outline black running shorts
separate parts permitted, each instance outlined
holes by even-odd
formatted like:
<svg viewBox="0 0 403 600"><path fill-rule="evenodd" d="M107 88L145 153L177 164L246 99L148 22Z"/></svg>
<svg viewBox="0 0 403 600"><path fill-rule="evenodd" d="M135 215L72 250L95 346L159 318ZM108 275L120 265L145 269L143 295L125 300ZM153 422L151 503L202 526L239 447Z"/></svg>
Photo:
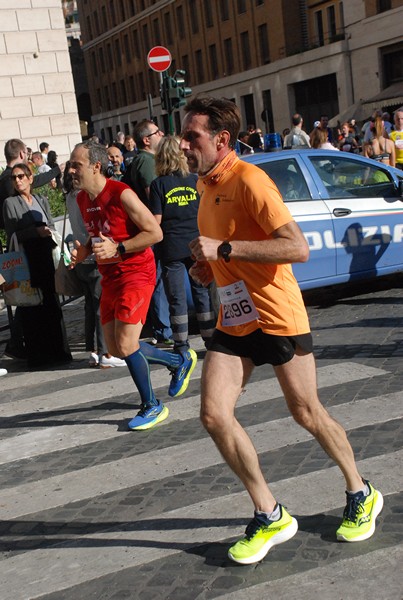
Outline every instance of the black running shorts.
<svg viewBox="0 0 403 600"><path fill-rule="evenodd" d="M270 364L276 366L284 364L290 361L293 357L297 346L307 353L313 352L313 342L311 333L293 336L283 336L267 334L258 329L251 333L245 336L233 336L216 329L208 345L208 350L251 359L255 366L266 364Z"/></svg>

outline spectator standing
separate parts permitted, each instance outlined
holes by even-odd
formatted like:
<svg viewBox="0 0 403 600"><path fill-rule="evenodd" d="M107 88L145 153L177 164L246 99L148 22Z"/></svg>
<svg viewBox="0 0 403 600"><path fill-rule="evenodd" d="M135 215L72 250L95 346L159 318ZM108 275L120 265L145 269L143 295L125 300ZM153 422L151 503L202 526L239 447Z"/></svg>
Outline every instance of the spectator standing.
<svg viewBox="0 0 403 600"><path fill-rule="evenodd" d="M128 134L125 138L124 143L125 150L123 154L125 167L126 169L133 160L137 153L137 150L135 142L133 136L129 135Z"/></svg>
<svg viewBox="0 0 403 600"><path fill-rule="evenodd" d="M260 168L239 159L234 152L240 121L240 111L232 101L212 98L195 98L185 108L185 117L182 123L182 146L192 171L199 173L198 189L202 199L199 211L200 236L191 242L191 250L197 262L190 273L204 285L216 279L222 304L218 322L203 365L201 388L201 419L225 460L245 486L254 505L254 517L246 528L245 536L229 548L228 557L239 564L251 564L262 560L271 548L292 538L298 530L297 520L273 497L261 470L257 453L248 435L236 418L235 405L256 365L272 364L293 418L310 432L340 468L345 478L347 490L347 502L342 522L335 534L340 541L355 542L369 538L375 532L375 521L383 506L382 494L360 475L345 431L327 412L318 398L315 366L308 317L298 285L292 273L290 263L307 261L309 254L308 245L299 227L292 218L275 185ZM217 204L217 198L226 200Z"/></svg>
<svg viewBox="0 0 403 600"><path fill-rule="evenodd" d="M315 149L334 150L339 150L335 147L328 141L328 135L327 130L317 127L311 132L310 139L311 143L311 147Z"/></svg>
<svg viewBox="0 0 403 600"><path fill-rule="evenodd" d="M348 122L344 122L341 127L340 139L338 141L337 146L339 150L352 153L358 149L358 145L353 133L351 126Z"/></svg>
<svg viewBox="0 0 403 600"><path fill-rule="evenodd" d="M155 153L164 134L152 120L144 119L135 126L134 137L138 152L129 167L122 181L131 187L146 206L149 207L149 199L151 182L155 179ZM169 308L162 280L162 272L160 262L156 260L157 270L157 277L155 290L150 304L149 315L153 335L152 343L170 347L174 344L171 339L172 333L169 318Z"/></svg>
<svg viewBox="0 0 403 600"><path fill-rule="evenodd" d="M163 279L168 300L175 351L184 354L189 349L188 330L188 312L187 297L184 282L194 261L192 260L189 244L198 234L197 217L200 199L196 188L197 176L189 171L186 159L180 148L178 139L168 135L162 139L155 155L157 177L152 181L150 189L150 209L161 226L164 237L154 248L156 257L161 263ZM196 282L190 277L190 286L200 333L207 346L215 325L215 316L208 289Z"/></svg>
<svg viewBox="0 0 403 600"><path fill-rule="evenodd" d="M55 151L51 150L48 153L48 157L47 166L51 169L59 167L57 160L58 157ZM61 174L55 178L56 186L56 188L61 190L62 188Z"/></svg>
<svg viewBox="0 0 403 600"><path fill-rule="evenodd" d="M316 129L319 129L326 132L327 133L326 140L331 143L333 142L333 138L332 131L330 127L328 127L328 123L329 119L328 115L323 114L325 115L321 115L319 122L315 122L314 127L309 136L311 145L313 148L312 140L312 136L313 136Z"/></svg>
<svg viewBox="0 0 403 600"><path fill-rule="evenodd" d="M112 145L119 148L122 154L122 156L125 150L124 142L125 138L125 134L121 131L119 131L116 136L116 138L111 145Z"/></svg>
<svg viewBox="0 0 403 600"><path fill-rule="evenodd" d="M303 118L299 113L295 113L292 117L292 127L289 133L285 136L284 141L284 148L310 147L310 142L308 134L302 129L303 125Z"/></svg>
<svg viewBox="0 0 403 600"><path fill-rule="evenodd" d="M241 131L238 138L240 145L240 151L241 155L245 155L252 154L254 149L250 146L249 141L249 133L246 131Z"/></svg>
<svg viewBox="0 0 403 600"><path fill-rule="evenodd" d="M5 143L4 150L4 154L7 165L3 172L0 175L0 228L4 230L3 208L4 202L8 197L12 196L16 193L11 176L13 166L19 163L28 164L32 174L33 163L29 162L27 147L23 141L16 138L12 138ZM5 354L11 358L22 359L26 359L26 354L23 337L21 320L20 319L20 310L18 306L14 313L14 317L10 327L10 339L7 344L5 350ZM32 189L37 188L49 183L55 177L61 174L60 168L56 167L47 173L41 174L34 174Z"/></svg>
<svg viewBox="0 0 403 600"><path fill-rule="evenodd" d="M111 175L111 179L118 181L122 179L124 174L123 171L123 156L121 150L117 146L111 145L107 150L108 157L113 169L113 175Z"/></svg>
<svg viewBox="0 0 403 600"><path fill-rule="evenodd" d="M390 138L393 142L395 146L396 167L403 170L403 106L394 111L394 130L390 133Z"/></svg>
<svg viewBox="0 0 403 600"><path fill-rule="evenodd" d="M50 172L51 168L45 161L41 152L37 151L32 153L32 160L36 168L38 173L45 173Z"/></svg>
<svg viewBox="0 0 403 600"><path fill-rule="evenodd" d="M392 124L390 120L391 117L389 113L387 112L383 112L382 115L383 125L384 123L384 129L387 135L389 136L393 128Z"/></svg>
<svg viewBox="0 0 403 600"><path fill-rule="evenodd" d="M382 163L394 166L396 162L395 147L393 140L385 138L384 135L385 130L381 114L379 112L370 127L371 137L363 146L363 155L367 157Z"/></svg>
<svg viewBox="0 0 403 600"><path fill-rule="evenodd" d="M19 307L26 352L29 366L35 368L71 361L72 357L68 346L62 312L58 297L55 291L54 272L55 274L52 251L56 245L52 238L52 232L55 228L47 197L31 194L33 176L27 164L21 163L13 166L11 175L15 188L16 195L5 200L3 208L3 214L8 245L12 234L16 234L18 242L22 244L27 258L32 286L41 289L43 296L42 306Z"/></svg>
<svg viewBox="0 0 403 600"><path fill-rule="evenodd" d="M42 155L44 163L45 163L46 165L48 156L49 149L49 145L47 142L43 142L39 144L39 149Z"/></svg>
<svg viewBox="0 0 403 600"><path fill-rule="evenodd" d="M128 424L129 429L138 430L148 429L167 418L169 410L155 397L150 380L150 363L166 365L173 372L168 394L175 398L187 389L190 376L197 362L197 356L192 349L185 356L159 349L139 341L155 282L155 260L150 246L162 240L162 232L154 217L130 188L121 182L104 178L108 165L108 157L105 147L89 141L77 145L72 153L70 169L75 187L80 189L77 200L89 237L84 246L76 241L76 249L72 251L72 266L83 261L94 252L102 277L101 318L108 349L113 355L124 359L140 395L142 405L140 411Z"/></svg>

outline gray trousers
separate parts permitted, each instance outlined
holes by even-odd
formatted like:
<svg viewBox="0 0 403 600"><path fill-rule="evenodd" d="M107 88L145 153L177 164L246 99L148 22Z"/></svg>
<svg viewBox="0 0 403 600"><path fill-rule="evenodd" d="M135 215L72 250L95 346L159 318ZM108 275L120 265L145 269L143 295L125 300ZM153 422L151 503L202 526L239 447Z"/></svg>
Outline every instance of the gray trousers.
<svg viewBox="0 0 403 600"><path fill-rule="evenodd" d="M78 277L83 286L85 301L85 338L86 350L90 352L95 351L100 355L106 354L107 350L100 318L101 277L96 262L89 263L79 263L75 268Z"/></svg>

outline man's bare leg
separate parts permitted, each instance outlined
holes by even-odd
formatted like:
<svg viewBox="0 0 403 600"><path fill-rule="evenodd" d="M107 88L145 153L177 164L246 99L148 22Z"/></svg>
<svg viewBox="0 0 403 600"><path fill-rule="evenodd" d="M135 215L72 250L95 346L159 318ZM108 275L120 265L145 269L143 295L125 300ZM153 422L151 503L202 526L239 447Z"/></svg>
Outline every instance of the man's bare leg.
<svg viewBox="0 0 403 600"><path fill-rule="evenodd" d="M363 481L357 469L352 448L341 425L333 419L322 405L318 397L315 362L313 354L302 354L297 351L292 360L280 366L275 367L275 372L284 394L289 409L296 422L309 431L316 439L325 451L337 464L345 477L347 489L353 492L363 489Z"/></svg>
<svg viewBox="0 0 403 600"><path fill-rule="evenodd" d="M209 351L204 362L201 383L201 419L204 426L211 436L225 460L230 467L243 483L253 502L256 509L268 513L272 512L276 502L269 489L261 470L256 451L249 437L235 417L234 411L237 400L253 369L253 364L251 360L228 355L219 352Z"/></svg>

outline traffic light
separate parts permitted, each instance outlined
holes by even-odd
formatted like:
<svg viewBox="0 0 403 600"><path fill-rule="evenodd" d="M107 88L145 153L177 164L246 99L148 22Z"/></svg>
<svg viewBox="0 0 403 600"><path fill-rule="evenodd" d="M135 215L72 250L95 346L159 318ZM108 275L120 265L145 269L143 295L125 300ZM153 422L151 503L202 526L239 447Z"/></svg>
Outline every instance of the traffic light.
<svg viewBox="0 0 403 600"><path fill-rule="evenodd" d="M185 79L186 71L182 70L176 70L173 78L170 78L170 84L169 95L171 100L172 108L178 108L186 104L185 98L192 94L192 89L186 86Z"/></svg>
<svg viewBox="0 0 403 600"><path fill-rule="evenodd" d="M185 98L192 94L192 88L186 87L184 75L187 73L183 70L176 70L173 78L164 73L161 90L160 89L161 95L162 108L169 113L178 108L186 103Z"/></svg>

